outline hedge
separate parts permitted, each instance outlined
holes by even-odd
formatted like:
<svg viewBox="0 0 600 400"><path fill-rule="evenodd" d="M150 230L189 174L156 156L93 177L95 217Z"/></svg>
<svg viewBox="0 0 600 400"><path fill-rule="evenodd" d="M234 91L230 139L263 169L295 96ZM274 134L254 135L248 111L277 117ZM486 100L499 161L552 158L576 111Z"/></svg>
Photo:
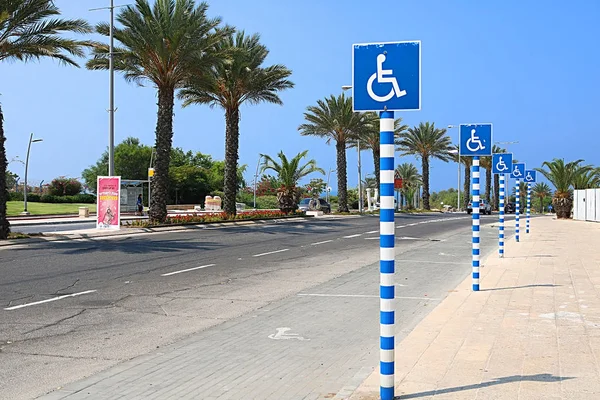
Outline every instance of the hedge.
<svg viewBox="0 0 600 400"><path fill-rule="evenodd" d="M69 203L88 204L92 204L96 203L96 196L91 194L80 194L69 196L40 195L36 193L28 193L27 198L29 202L56 203ZM24 199L23 192L9 192L9 201L23 201Z"/></svg>

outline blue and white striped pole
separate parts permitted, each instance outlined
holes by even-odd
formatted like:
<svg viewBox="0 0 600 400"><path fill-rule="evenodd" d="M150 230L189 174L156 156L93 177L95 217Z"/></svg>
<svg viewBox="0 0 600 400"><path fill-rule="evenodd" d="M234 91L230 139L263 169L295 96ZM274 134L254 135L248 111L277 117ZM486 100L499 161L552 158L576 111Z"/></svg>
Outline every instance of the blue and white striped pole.
<svg viewBox="0 0 600 400"><path fill-rule="evenodd" d="M519 231L519 227L520 205L520 180L516 178L516 204L515 225L515 234L516 242L520 242Z"/></svg>
<svg viewBox="0 0 600 400"><path fill-rule="evenodd" d="M472 188L472 277L473 283L472 285L473 291L479 291L479 279L480 257L480 179L479 156L474 156L472 166L472 181L473 179Z"/></svg>
<svg viewBox="0 0 600 400"><path fill-rule="evenodd" d="M395 370L395 285L394 281L395 265L395 237L394 214L394 112L384 111L380 113L380 245L380 394L381 400L394 400Z"/></svg>
<svg viewBox="0 0 600 400"><path fill-rule="evenodd" d="M502 258L504 257L504 233L505 211L505 175L500 173L499 178L499 257Z"/></svg>
<svg viewBox="0 0 600 400"><path fill-rule="evenodd" d="M529 233L530 225L530 217L531 197L531 185L528 181L527 186L527 198L526 217L526 231L527 235Z"/></svg>

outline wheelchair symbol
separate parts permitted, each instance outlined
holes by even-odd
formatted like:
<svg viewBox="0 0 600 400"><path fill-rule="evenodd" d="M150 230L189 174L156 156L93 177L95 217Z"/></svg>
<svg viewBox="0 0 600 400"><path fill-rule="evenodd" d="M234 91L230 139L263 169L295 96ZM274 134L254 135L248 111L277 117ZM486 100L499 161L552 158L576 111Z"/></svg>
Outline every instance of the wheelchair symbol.
<svg viewBox="0 0 600 400"><path fill-rule="evenodd" d="M502 156L499 156L499 160L497 164L496 165L496 169L501 172L508 170L508 168L506 164L505 164Z"/></svg>
<svg viewBox="0 0 600 400"><path fill-rule="evenodd" d="M476 152L480 150L484 150L485 148L478 135L476 135L476 129L472 129L471 132L471 137L467 140L466 145L467 149L472 152Z"/></svg>
<svg viewBox="0 0 600 400"><path fill-rule="evenodd" d="M512 174L515 178L518 178L522 176L522 175L518 167L516 165L515 167Z"/></svg>
<svg viewBox="0 0 600 400"><path fill-rule="evenodd" d="M391 99L394 95L399 98L406 95L406 91L400 89L397 79L393 75L393 70L383 70L383 64L386 59L386 54L379 54L377 57L377 72L370 77L367 83L367 92L372 99L379 102L385 102ZM385 96L379 96L373 92L373 84L376 79L378 84L387 83L392 83L392 90Z"/></svg>
<svg viewBox="0 0 600 400"><path fill-rule="evenodd" d="M526 181L533 181L533 178L530 172L528 172L525 178Z"/></svg>

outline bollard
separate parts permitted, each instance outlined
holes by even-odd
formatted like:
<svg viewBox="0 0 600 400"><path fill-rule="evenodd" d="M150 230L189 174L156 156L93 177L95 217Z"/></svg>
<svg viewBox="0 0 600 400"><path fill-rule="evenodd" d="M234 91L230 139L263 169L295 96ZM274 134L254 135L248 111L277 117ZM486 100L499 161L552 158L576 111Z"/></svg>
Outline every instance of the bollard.
<svg viewBox="0 0 600 400"><path fill-rule="evenodd" d="M384 111L380 113L380 245L380 395L382 400L394 400L395 338L395 285L394 281L395 265L395 241L394 206L394 112Z"/></svg>
<svg viewBox="0 0 600 400"><path fill-rule="evenodd" d="M479 156L473 156L472 173L473 178L472 189L472 281L473 279L472 286L473 291L479 291L479 279L480 257L480 179Z"/></svg>
<svg viewBox="0 0 600 400"><path fill-rule="evenodd" d="M520 205L520 180L516 178L516 204L515 225L515 234L516 242L520 242L519 231L519 227Z"/></svg>
<svg viewBox="0 0 600 400"><path fill-rule="evenodd" d="M504 257L504 233L505 211L505 175L500 173L499 178L499 257L502 258Z"/></svg>

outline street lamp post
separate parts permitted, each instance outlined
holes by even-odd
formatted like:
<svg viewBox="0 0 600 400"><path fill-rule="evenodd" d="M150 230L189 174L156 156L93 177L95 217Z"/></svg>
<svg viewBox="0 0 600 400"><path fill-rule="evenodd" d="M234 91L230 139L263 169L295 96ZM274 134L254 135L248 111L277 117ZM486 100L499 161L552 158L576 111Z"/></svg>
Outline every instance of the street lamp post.
<svg viewBox="0 0 600 400"><path fill-rule="evenodd" d="M24 197L24 211L20 214L23 215L28 215L30 214L27 209L27 193L28 167L29 158L30 154L31 144L34 143L43 141L44 140L40 138L38 139L33 139L33 133L31 133L30 136L26 158L25 166Z"/></svg>
<svg viewBox="0 0 600 400"><path fill-rule="evenodd" d="M357 139L358 164L358 199L359 213L362 213L363 209L363 205L362 186L361 160L360 147L360 139ZM341 87L343 91L346 91L352 89L352 85L344 85Z"/></svg>
<svg viewBox="0 0 600 400"><path fill-rule="evenodd" d="M460 152L458 149L454 154L458 154L458 180L457 189L458 195L457 206L457 210L459 211L461 210L460 203L461 205L460 196L461 176L461 171L460 173L461 165L461 159ZM448 125L448 129L458 128L457 127L459 126L453 125ZM459 133L458 141L457 142L460 149L460 131Z"/></svg>
<svg viewBox="0 0 600 400"><path fill-rule="evenodd" d="M257 164L256 171L254 177L254 186L253 190L254 194L254 200L253 205L254 203L254 209L256 209L256 188L257 184L258 172L260 164L261 159L263 158L263 154L260 154L259 157Z"/></svg>
<svg viewBox="0 0 600 400"><path fill-rule="evenodd" d="M329 185L331 172L336 172L337 170L330 168L328 172L327 182L326 191L326 200L329 204L329 195L330 197Z"/></svg>

